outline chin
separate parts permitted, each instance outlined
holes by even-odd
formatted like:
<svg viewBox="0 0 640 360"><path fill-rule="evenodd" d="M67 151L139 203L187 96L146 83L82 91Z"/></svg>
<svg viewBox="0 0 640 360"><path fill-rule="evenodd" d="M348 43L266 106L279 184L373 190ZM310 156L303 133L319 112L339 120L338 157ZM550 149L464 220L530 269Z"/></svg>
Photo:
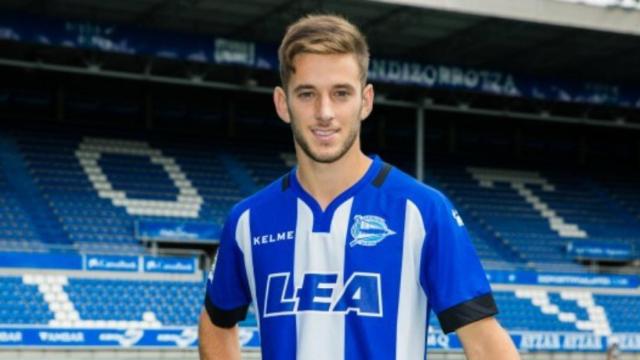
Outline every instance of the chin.
<svg viewBox="0 0 640 360"><path fill-rule="evenodd" d="M345 153L336 152L332 152L334 153L313 153L311 157L314 161L322 163L332 163L337 161L344 157Z"/></svg>
<svg viewBox="0 0 640 360"><path fill-rule="evenodd" d="M304 141L296 141L296 144L299 150L308 158L313 161L318 163L331 164L345 157L353 145L348 147L341 143L321 144Z"/></svg>

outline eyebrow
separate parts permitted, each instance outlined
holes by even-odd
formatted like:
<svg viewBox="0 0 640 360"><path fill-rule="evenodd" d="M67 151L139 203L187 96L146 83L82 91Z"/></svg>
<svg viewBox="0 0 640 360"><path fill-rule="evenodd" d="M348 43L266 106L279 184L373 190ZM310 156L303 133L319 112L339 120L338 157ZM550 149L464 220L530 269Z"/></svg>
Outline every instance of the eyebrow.
<svg viewBox="0 0 640 360"><path fill-rule="evenodd" d="M299 92L305 90L315 90L316 88L315 86L308 84L303 84L296 86L293 90L293 92ZM341 83L332 86L332 89L342 89L355 90L354 86L348 83Z"/></svg>
<svg viewBox="0 0 640 360"><path fill-rule="evenodd" d="M307 84L303 84L296 86L293 90L293 92L297 92L295 93L305 90L314 90L315 88L314 86Z"/></svg>
<svg viewBox="0 0 640 360"><path fill-rule="evenodd" d="M347 83L344 83L342 84L337 84L332 87L335 88L344 89L355 90L355 89L351 84Z"/></svg>

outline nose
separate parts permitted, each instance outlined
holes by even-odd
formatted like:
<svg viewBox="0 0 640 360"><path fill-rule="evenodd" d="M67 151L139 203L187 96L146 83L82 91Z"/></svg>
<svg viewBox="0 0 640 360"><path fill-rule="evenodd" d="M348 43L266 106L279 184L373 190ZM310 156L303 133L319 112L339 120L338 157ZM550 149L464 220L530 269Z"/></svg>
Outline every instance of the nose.
<svg viewBox="0 0 640 360"><path fill-rule="evenodd" d="M316 106L316 119L322 122L328 122L332 120L335 116L335 110L334 112L333 104L329 95L323 95L318 98Z"/></svg>

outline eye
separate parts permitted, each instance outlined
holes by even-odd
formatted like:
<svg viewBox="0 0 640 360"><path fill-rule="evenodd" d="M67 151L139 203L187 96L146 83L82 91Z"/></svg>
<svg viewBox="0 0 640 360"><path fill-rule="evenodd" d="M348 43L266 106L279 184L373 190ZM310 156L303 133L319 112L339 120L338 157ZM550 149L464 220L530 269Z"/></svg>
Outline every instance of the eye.
<svg viewBox="0 0 640 360"><path fill-rule="evenodd" d="M350 93L348 90L337 90L334 95L336 98L341 99L346 99L348 96L349 98Z"/></svg>
<svg viewBox="0 0 640 360"><path fill-rule="evenodd" d="M313 92L309 91L302 91L304 92L299 92L297 95L298 98L302 100L308 100L313 98L314 94Z"/></svg>

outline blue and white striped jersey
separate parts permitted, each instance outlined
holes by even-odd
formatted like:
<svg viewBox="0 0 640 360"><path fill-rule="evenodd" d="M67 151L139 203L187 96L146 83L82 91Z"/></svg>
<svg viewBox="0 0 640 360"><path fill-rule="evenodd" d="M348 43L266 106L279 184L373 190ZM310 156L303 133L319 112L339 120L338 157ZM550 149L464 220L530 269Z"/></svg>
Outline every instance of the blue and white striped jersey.
<svg viewBox="0 0 640 360"><path fill-rule="evenodd" d="M430 308L436 313L446 333L469 323L495 314L497 310L486 277L460 217L447 199L440 193L376 158L362 179L339 196L323 211L314 199L297 182L295 170L234 207L223 229L218 255L208 281L205 306L213 323L221 327L231 327L245 317L248 304L254 304L260 329L263 359L369 359L425 359L427 325Z"/></svg>

